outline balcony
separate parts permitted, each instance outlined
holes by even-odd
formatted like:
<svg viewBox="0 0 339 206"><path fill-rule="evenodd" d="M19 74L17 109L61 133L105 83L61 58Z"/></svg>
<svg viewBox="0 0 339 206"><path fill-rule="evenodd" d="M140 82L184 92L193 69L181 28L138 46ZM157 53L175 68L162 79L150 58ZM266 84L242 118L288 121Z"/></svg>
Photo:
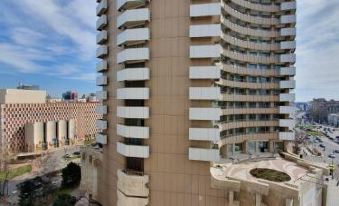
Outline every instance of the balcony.
<svg viewBox="0 0 339 206"><path fill-rule="evenodd" d="M284 76L295 76L296 74L296 68L294 67L283 67L285 68L280 68L280 70L279 75Z"/></svg>
<svg viewBox="0 0 339 206"><path fill-rule="evenodd" d="M123 107L119 106L117 109L117 117L126 118L131 118L144 119L148 119L149 117L149 107Z"/></svg>
<svg viewBox="0 0 339 206"><path fill-rule="evenodd" d="M108 47L106 46L99 46L96 51L96 57L99 58L105 58L103 57L107 56L108 52Z"/></svg>
<svg viewBox="0 0 339 206"><path fill-rule="evenodd" d="M106 30L102 30L101 32L97 34L96 39L97 44L104 44L107 40L108 37L107 32Z"/></svg>
<svg viewBox="0 0 339 206"><path fill-rule="evenodd" d="M97 7L96 8L96 14L97 16L101 16L105 11L106 13L107 7L108 9L107 0L101 0Z"/></svg>
<svg viewBox="0 0 339 206"><path fill-rule="evenodd" d="M120 46L124 44L128 45L131 44L137 44L142 43L146 41L150 40L150 33L149 28L139 28L135 29L127 29L125 30L121 33L117 35L117 45Z"/></svg>
<svg viewBox="0 0 339 206"><path fill-rule="evenodd" d="M96 24L96 29L100 31L106 26L107 26L107 17L106 15L102 15L101 17L97 19Z"/></svg>
<svg viewBox="0 0 339 206"><path fill-rule="evenodd" d="M222 112L220 108L190 108L189 111L189 119L192 120L202 120L219 121L221 116Z"/></svg>
<svg viewBox="0 0 339 206"><path fill-rule="evenodd" d="M200 46L190 46L190 58L220 58L221 54L221 49L220 45L202 45Z"/></svg>
<svg viewBox="0 0 339 206"><path fill-rule="evenodd" d="M214 161L212 162L220 161L220 158L219 149L211 149L195 148L191 148L190 146L189 151L189 160L204 161L209 161L207 162Z"/></svg>
<svg viewBox="0 0 339 206"><path fill-rule="evenodd" d="M106 130L108 125L107 122L108 121L102 120L97 120L96 122L96 126L98 130Z"/></svg>
<svg viewBox="0 0 339 206"><path fill-rule="evenodd" d="M131 62L143 62L149 60L150 56L150 53L148 48L129 48L131 49L126 49L122 51L117 54L117 61L120 65L120 63Z"/></svg>
<svg viewBox="0 0 339 206"><path fill-rule="evenodd" d="M279 61L282 63L287 63L285 62L290 63L295 63L296 61L296 55L294 54L283 54L281 55L280 56Z"/></svg>
<svg viewBox="0 0 339 206"><path fill-rule="evenodd" d="M98 91L97 90L96 95L99 100L107 100L107 92L105 91Z"/></svg>
<svg viewBox="0 0 339 206"><path fill-rule="evenodd" d="M119 142L117 144L117 152L122 155L126 157L144 158L149 158L149 146L133 145L129 145Z"/></svg>
<svg viewBox="0 0 339 206"><path fill-rule="evenodd" d="M107 105L100 105L102 106L97 106L96 109L96 113L104 115L108 114L107 113Z"/></svg>
<svg viewBox="0 0 339 206"><path fill-rule="evenodd" d="M146 5L147 2L149 2L149 0L117 0L117 10L121 11L122 10L133 9L141 7Z"/></svg>
<svg viewBox="0 0 339 206"><path fill-rule="evenodd" d="M280 81L279 87L282 89L294 89L296 86L296 81L294 80L288 80L284 81Z"/></svg>
<svg viewBox="0 0 339 206"><path fill-rule="evenodd" d="M296 42L294 41L284 41L280 43L280 49L296 49Z"/></svg>
<svg viewBox="0 0 339 206"><path fill-rule="evenodd" d="M252 95L230 94L222 94L222 100L225 101L229 101L246 102L277 102L279 99L279 97L275 95Z"/></svg>
<svg viewBox="0 0 339 206"><path fill-rule="evenodd" d="M149 202L149 200L150 199L146 198L131 196L127 196L118 190L118 193L117 206L147 206Z"/></svg>
<svg viewBox="0 0 339 206"><path fill-rule="evenodd" d="M146 22L150 20L150 12L148 8L144 8L142 9L138 9L128 10L124 11L121 15L117 17L117 27L120 28L130 28L138 26L141 26L146 24Z"/></svg>
<svg viewBox="0 0 339 206"><path fill-rule="evenodd" d="M190 68L189 75L190 79L219 79L221 76L221 71L219 67L217 66L191 66Z"/></svg>
<svg viewBox="0 0 339 206"><path fill-rule="evenodd" d="M275 4L262 4L251 2L247 0L231 0L234 4L238 5L247 9L254 10L254 11L269 12L278 12L280 7Z"/></svg>
<svg viewBox="0 0 339 206"><path fill-rule="evenodd" d="M134 68L132 69L124 69L117 72L117 81L140 81L149 80L150 78L150 72L149 68Z"/></svg>
<svg viewBox="0 0 339 206"><path fill-rule="evenodd" d="M97 72L103 72L107 70L108 66L108 64L106 60L103 60L101 61L96 64L96 68Z"/></svg>
<svg viewBox="0 0 339 206"><path fill-rule="evenodd" d="M106 86L108 82L108 80L107 76L103 75L101 75L97 77L96 80L96 85L99 86Z"/></svg>
<svg viewBox="0 0 339 206"><path fill-rule="evenodd" d="M97 134L96 137L96 142L100 144L105 145L107 144L107 135L99 134Z"/></svg>
<svg viewBox="0 0 339 206"><path fill-rule="evenodd" d="M280 35L283 36L296 36L296 28L282 28L280 31Z"/></svg>
<svg viewBox="0 0 339 206"><path fill-rule="evenodd" d="M118 175L118 181L117 186L119 191L120 191L127 196L148 197L149 195L149 190L148 186L149 180L149 176L141 173L132 171L124 170L118 170L117 177Z"/></svg>
<svg viewBox="0 0 339 206"><path fill-rule="evenodd" d="M192 100L216 100L221 99L221 89L218 87L190 87L189 90L189 99Z"/></svg>
<svg viewBox="0 0 339 206"><path fill-rule="evenodd" d="M294 102L295 100L295 94L291 93L283 93L279 95L279 98L280 102Z"/></svg>
<svg viewBox="0 0 339 206"><path fill-rule="evenodd" d="M220 37L222 32L221 33L221 28L220 24L207 24L205 25L191 25L190 28L190 36L191 38L198 37Z"/></svg>
<svg viewBox="0 0 339 206"><path fill-rule="evenodd" d="M295 138L295 133L293 132L279 132L279 140L293 141Z"/></svg>
<svg viewBox="0 0 339 206"><path fill-rule="evenodd" d="M224 33L221 35L223 40L224 41L228 43L242 48L246 48L251 50L255 50L272 51L278 50L280 45L276 43L272 43L254 42L236 38L228 34L224 34Z"/></svg>
<svg viewBox="0 0 339 206"><path fill-rule="evenodd" d="M254 54L248 53L243 53L235 51L230 50L228 49L224 49L222 53L223 55L232 59L233 59L244 62L258 63L267 64L276 63L279 61L278 57L280 56L278 55L262 55L255 53Z"/></svg>
<svg viewBox="0 0 339 206"><path fill-rule="evenodd" d="M190 8L190 17L202 17L213 16L217 16L221 15L221 8L220 3L207 3L205 4L199 4L191 5Z"/></svg>
<svg viewBox="0 0 339 206"><path fill-rule="evenodd" d="M117 89L117 99L126 100L126 99L139 100L144 100L149 99L149 88L119 88L121 89Z"/></svg>
<svg viewBox="0 0 339 206"><path fill-rule="evenodd" d="M216 142L220 140L220 132L218 128L189 128L189 140L205 141L209 141Z"/></svg>
<svg viewBox="0 0 339 206"><path fill-rule="evenodd" d="M296 108L292 106L280 106L279 109L279 113L282 114L294 114L296 110Z"/></svg>
<svg viewBox="0 0 339 206"><path fill-rule="evenodd" d="M280 23L285 24L296 23L296 15L284 15L280 17Z"/></svg>
<svg viewBox="0 0 339 206"><path fill-rule="evenodd" d="M119 124L117 126L117 134L124 137L131 138L144 139L148 139L149 137L149 127L137 126L127 126Z"/></svg>
<svg viewBox="0 0 339 206"><path fill-rule="evenodd" d="M96 85L99 86L106 86L108 81L107 80L107 76L103 75L101 75L97 77L96 81Z"/></svg>
<svg viewBox="0 0 339 206"><path fill-rule="evenodd" d="M295 120L293 119L280 119L279 122L279 127L286 127L290 129L288 130L293 130L295 126Z"/></svg>
<svg viewBox="0 0 339 206"><path fill-rule="evenodd" d="M281 2L280 9L280 10L284 11L289 10L296 10L296 2L294 1L290 1L292 2Z"/></svg>

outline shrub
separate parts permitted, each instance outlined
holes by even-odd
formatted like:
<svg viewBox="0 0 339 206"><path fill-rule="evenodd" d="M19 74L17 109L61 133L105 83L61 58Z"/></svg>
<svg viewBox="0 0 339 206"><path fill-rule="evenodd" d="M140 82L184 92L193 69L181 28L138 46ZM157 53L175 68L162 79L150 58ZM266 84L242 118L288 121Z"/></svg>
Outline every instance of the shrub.
<svg viewBox="0 0 339 206"><path fill-rule="evenodd" d="M81 170L80 166L72 162L68 164L67 167L62 170L62 187L64 187L66 188L78 186L81 180Z"/></svg>
<svg viewBox="0 0 339 206"><path fill-rule="evenodd" d="M62 194L58 195L57 199L54 201L53 206L72 206L76 203L76 199L75 197L68 194Z"/></svg>

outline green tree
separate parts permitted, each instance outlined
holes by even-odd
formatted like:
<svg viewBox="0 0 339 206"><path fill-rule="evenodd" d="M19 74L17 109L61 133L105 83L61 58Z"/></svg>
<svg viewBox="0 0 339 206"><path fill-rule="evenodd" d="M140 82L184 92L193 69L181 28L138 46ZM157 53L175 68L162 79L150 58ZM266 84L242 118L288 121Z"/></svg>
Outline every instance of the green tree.
<svg viewBox="0 0 339 206"><path fill-rule="evenodd" d="M66 188L78 186L81 180L81 169L79 165L72 162L68 164L67 167L62 170L62 187L66 187Z"/></svg>

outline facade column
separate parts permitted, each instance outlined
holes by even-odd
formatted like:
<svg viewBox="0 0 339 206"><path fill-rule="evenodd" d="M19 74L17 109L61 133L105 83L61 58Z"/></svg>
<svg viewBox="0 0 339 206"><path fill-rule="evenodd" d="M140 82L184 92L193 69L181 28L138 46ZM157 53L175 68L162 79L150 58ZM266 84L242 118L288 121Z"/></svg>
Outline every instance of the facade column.
<svg viewBox="0 0 339 206"><path fill-rule="evenodd" d="M248 152L248 141L244 141L242 144L243 149L243 153L247 154Z"/></svg>
<svg viewBox="0 0 339 206"><path fill-rule="evenodd" d="M232 206L233 205L234 197L234 191L229 191L229 205Z"/></svg>
<svg viewBox="0 0 339 206"><path fill-rule="evenodd" d="M221 155L223 158L227 158L228 156L228 145L227 144L225 145L220 148L221 152Z"/></svg>
<svg viewBox="0 0 339 206"><path fill-rule="evenodd" d="M273 140L269 140L269 151L270 153L274 153L275 151L275 142Z"/></svg>
<svg viewBox="0 0 339 206"><path fill-rule="evenodd" d="M262 195L258 193L255 194L256 198L255 196L256 206L261 206L262 199Z"/></svg>

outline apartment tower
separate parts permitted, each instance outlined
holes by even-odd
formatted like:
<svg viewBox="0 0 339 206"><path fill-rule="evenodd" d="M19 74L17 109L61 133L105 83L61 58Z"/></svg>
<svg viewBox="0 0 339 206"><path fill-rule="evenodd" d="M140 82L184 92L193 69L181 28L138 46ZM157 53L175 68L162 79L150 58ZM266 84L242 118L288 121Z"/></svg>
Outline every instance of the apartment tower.
<svg viewBox="0 0 339 206"><path fill-rule="evenodd" d="M291 92L295 86L295 70L296 4L295 0L123 0L98 0L97 13L97 41L98 47L96 55L99 60L96 68L99 73L96 84L104 89L97 94L104 104L97 110L105 116L96 123L100 131L96 140L103 145L103 170L99 176L97 200L105 206L146 205L158 206L201 205L223 206L228 205L233 191L213 189L211 185L210 165L214 162L227 161L243 156L271 153L284 149L285 142L294 139L293 129L294 121L290 118L293 111L292 103L296 97Z"/></svg>

